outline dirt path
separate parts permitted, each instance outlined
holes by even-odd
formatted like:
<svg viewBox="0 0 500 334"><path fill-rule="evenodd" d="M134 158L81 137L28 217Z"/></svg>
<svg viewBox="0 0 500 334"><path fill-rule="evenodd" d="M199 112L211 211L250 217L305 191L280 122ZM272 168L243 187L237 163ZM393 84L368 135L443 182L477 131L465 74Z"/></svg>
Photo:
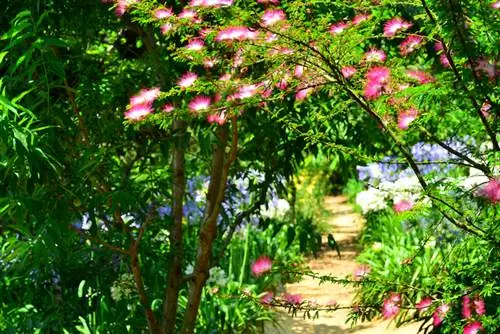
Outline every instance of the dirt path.
<svg viewBox="0 0 500 334"><path fill-rule="evenodd" d="M341 277L352 274L357 266L355 258L360 250L356 241L362 229L363 221L360 215L352 211L351 205L346 202L346 198L339 196L325 198L325 207L333 214L328 222L331 231L340 247L342 257L340 260L335 251L329 249L326 243L326 236L323 236L323 251L318 258L309 260L310 268L321 275L331 275ZM264 333L269 334L331 334L354 333L358 334L379 333L414 334L420 325L414 324L397 329L388 321L380 320L368 323L360 323L352 328L344 322L347 318L348 310L339 310L331 313L320 312L319 319L312 320L300 318L293 318L285 312L278 313L280 328L266 327ZM320 286L317 280L306 278L298 283L287 285L287 292L300 294L305 300L313 300L322 305L334 300L341 305L350 305L355 291L350 287L344 287L340 285L324 284Z"/></svg>

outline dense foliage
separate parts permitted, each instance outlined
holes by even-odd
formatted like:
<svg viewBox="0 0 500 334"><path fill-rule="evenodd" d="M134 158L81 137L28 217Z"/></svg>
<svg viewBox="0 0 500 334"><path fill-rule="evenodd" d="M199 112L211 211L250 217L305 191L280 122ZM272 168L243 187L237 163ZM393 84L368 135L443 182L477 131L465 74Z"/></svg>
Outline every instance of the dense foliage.
<svg viewBox="0 0 500 334"><path fill-rule="evenodd" d="M424 319L426 329L438 332L495 332L499 325L499 216L498 72L499 2L447 0L395 1L206 0L180 1L125 0L109 1L9 1L1 15L0 79L0 252L0 330L8 333L65 331L121 333L125 332L182 333L256 332L272 315L270 305L311 312L315 308L298 296L286 294L283 285L310 273L302 266L304 253L315 255L320 247L321 198L325 192L326 170L341 187L359 171L359 181L348 181L347 192L358 204L367 221L362 241L366 247L359 260L363 265L353 279L331 278L333 282L359 286L357 305L328 305L329 310L350 307L352 320L368 320L380 314L399 323Z"/></svg>

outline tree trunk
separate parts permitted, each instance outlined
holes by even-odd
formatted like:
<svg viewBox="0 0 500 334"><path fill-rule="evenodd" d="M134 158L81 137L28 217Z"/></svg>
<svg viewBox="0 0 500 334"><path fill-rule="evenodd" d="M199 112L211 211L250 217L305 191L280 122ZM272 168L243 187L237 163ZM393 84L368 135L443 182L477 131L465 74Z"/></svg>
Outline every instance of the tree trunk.
<svg viewBox="0 0 500 334"><path fill-rule="evenodd" d="M199 242L194 273L194 278L190 289L187 307L185 314L181 334L190 334L194 332L198 310L200 305L203 288L209 275L210 263L213 242L216 236L217 228L217 218L219 214L221 201L222 202L228 174L227 170L229 166L224 166L225 156L225 150L228 140L228 130L227 126L217 128L217 134L218 142L215 147L212 162L211 178L207 195L207 201L204 216L204 220L201 227L199 238Z"/></svg>
<svg viewBox="0 0 500 334"><path fill-rule="evenodd" d="M184 139L186 128L186 122L174 119L173 126L173 132L175 139L172 164L173 174L173 194L172 209L173 225L170 232L170 266L168 271L167 286L165 294L165 301L163 307L163 334L174 334L175 328L178 305L179 292L182 286L183 234L182 230L183 208L183 204L185 189L185 146Z"/></svg>

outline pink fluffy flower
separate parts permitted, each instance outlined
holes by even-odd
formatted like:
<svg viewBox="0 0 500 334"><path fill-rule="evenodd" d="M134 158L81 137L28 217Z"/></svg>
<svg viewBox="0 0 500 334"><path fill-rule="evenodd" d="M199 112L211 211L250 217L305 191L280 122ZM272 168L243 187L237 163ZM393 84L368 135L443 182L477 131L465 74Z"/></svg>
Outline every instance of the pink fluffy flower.
<svg viewBox="0 0 500 334"><path fill-rule="evenodd" d="M160 88L156 87L156 88L147 89L143 89L136 95L130 98L130 106L141 105L146 105L149 104L150 106L159 95L160 93Z"/></svg>
<svg viewBox="0 0 500 334"><path fill-rule="evenodd" d="M495 2L491 4L491 7L494 9L500 9L500 1L495 1Z"/></svg>
<svg viewBox="0 0 500 334"><path fill-rule="evenodd" d="M423 312L427 310L430 305L432 304L433 300L429 297L425 297L418 303L414 306L420 311L418 312Z"/></svg>
<svg viewBox="0 0 500 334"><path fill-rule="evenodd" d="M120 17L124 15L125 13L129 8L129 7L135 3L139 2L141 0L118 0L115 8L115 12L116 16Z"/></svg>
<svg viewBox="0 0 500 334"><path fill-rule="evenodd" d="M312 89L310 88L300 88L302 89L297 89L295 96L295 98L297 101L301 101L306 99L309 95L311 92L312 94Z"/></svg>
<svg viewBox="0 0 500 334"><path fill-rule="evenodd" d="M386 55L384 51L372 48L373 49L371 49L365 53L365 60L368 62L384 62L386 59Z"/></svg>
<svg viewBox="0 0 500 334"><path fill-rule="evenodd" d="M271 270L272 266L272 262L269 257L265 256L261 256L252 264L251 269L253 274L258 277L267 272Z"/></svg>
<svg viewBox="0 0 500 334"><path fill-rule="evenodd" d="M370 81L375 81L379 83L387 83L389 79L390 74L390 70L386 67L380 66L376 66L369 69L366 75L366 78Z"/></svg>
<svg viewBox="0 0 500 334"><path fill-rule="evenodd" d="M491 80L495 78L497 74L496 65L495 61L491 61L487 58L481 58L476 61L476 71L477 71L479 75L484 74Z"/></svg>
<svg viewBox="0 0 500 334"><path fill-rule="evenodd" d="M357 71L355 67L351 66L344 66L346 67L342 67L341 72L343 77L347 79L353 76Z"/></svg>
<svg viewBox="0 0 500 334"><path fill-rule="evenodd" d="M500 180L498 179L490 179L490 181L485 185L482 188L479 192L480 195L487 198L492 202L495 203L499 203L500 201Z"/></svg>
<svg viewBox="0 0 500 334"><path fill-rule="evenodd" d="M282 10L278 9L267 9L262 16L262 22L264 26L270 26L282 21L286 20L286 16L284 12Z"/></svg>
<svg viewBox="0 0 500 334"><path fill-rule="evenodd" d="M476 321L477 322L473 322L465 326L463 332L465 334L476 334L483 330L483 328L480 322Z"/></svg>
<svg viewBox="0 0 500 334"><path fill-rule="evenodd" d="M386 89L387 91L388 86L390 71L388 68L380 66L376 66L369 69L366 75L367 80L365 86L364 92L364 96L368 99L375 99L381 95Z"/></svg>
<svg viewBox="0 0 500 334"><path fill-rule="evenodd" d="M165 35L166 34L170 31L172 30L173 26L172 24L168 23L164 24L160 27L161 32Z"/></svg>
<svg viewBox="0 0 500 334"><path fill-rule="evenodd" d="M400 309L399 303L400 301L400 295L396 293L390 293L392 294L388 297L390 298L385 299L383 304L382 311L383 316L387 319L392 317L399 313Z"/></svg>
<svg viewBox="0 0 500 334"><path fill-rule="evenodd" d="M422 43L423 39L423 37L415 35L412 35L408 37L399 45L400 53L401 55L405 56L414 51L415 51L418 46Z"/></svg>
<svg viewBox="0 0 500 334"><path fill-rule="evenodd" d="M387 37L391 37L395 36L398 31L410 28L413 25L399 17L396 17L392 19L385 23L384 28L384 36Z"/></svg>
<svg viewBox="0 0 500 334"><path fill-rule="evenodd" d="M300 65L296 65L294 71L294 75L295 77L300 78L303 76L304 70L304 66Z"/></svg>
<svg viewBox="0 0 500 334"><path fill-rule="evenodd" d="M233 4L233 0L195 0L193 1L198 1L200 2L199 6L208 7L215 7L226 6L230 6Z"/></svg>
<svg viewBox="0 0 500 334"><path fill-rule="evenodd" d="M243 85L238 88L235 94L233 94L233 97L239 99L243 99L252 97L256 95L258 90L258 85L254 84L246 84L248 85Z"/></svg>
<svg viewBox="0 0 500 334"><path fill-rule="evenodd" d="M161 8L157 8L154 12L154 17L157 19L162 19L170 17L173 15L173 12L171 8L167 8L159 7Z"/></svg>
<svg viewBox="0 0 500 334"><path fill-rule="evenodd" d="M286 90L288 86L288 81L286 77L282 79L276 83L276 87L281 90Z"/></svg>
<svg viewBox="0 0 500 334"><path fill-rule="evenodd" d="M446 316L447 312L451 309L450 308L447 304L443 304L439 306L438 306L433 314L433 325L435 326L439 326L442 322Z"/></svg>
<svg viewBox="0 0 500 334"><path fill-rule="evenodd" d="M149 104L138 104L130 107L124 114L126 119L133 121L137 121L141 120L153 112L152 106Z"/></svg>
<svg viewBox="0 0 500 334"><path fill-rule="evenodd" d="M197 38L196 38L192 40L186 45L187 50L188 49L194 51L198 51L202 50L205 44L204 43L201 39Z"/></svg>
<svg viewBox="0 0 500 334"><path fill-rule="evenodd" d="M485 314L486 312L484 300L478 297L476 297L472 302L472 307L476 313L476 314L480 316Z"/></svg>
<svg viewBox="0 0 500 334"><path fill-rule="evenodd" d="M180 87L185 88L192 86L194 84L198 77L198 75L192 72L188 72L184 74L183 74L177 82Z"/></svg>
<svg viewBox="0 0 500 334"><path fill-rule="evenodd" d="M359 281L363 280L363 279L369 275L371 271L371 267L367 265L359 265L355 270L353 276L354 276L354 280Z"/></svg>
<svg viewBox="0 0 500 334"><path fill-rule="evenodd" d="M182 19L186 19L194 22L195 21L197 20L197 12L191 9L184 9L180 14L179 12L178 18Z"/></svg>
<svg viewBox="0 0 500 334"><path fill-rule="evenodd" d="M274 297L274 293L270 291L268 291L260 298L260 302L263 304L269 304L273 301Z"/></svg>
<svg viewBox="0 0 500 334"><path fill-rule="evenodd" d="M368 14L358 14L353 18L352 22L354 25L358 25L363 22L369 19L370 17L370 15Z"/></svg>
<svg viewBox="0 0 500 334"><path fill-rule="evenodd" d="M209 114L207 117L207 121L212 124L215 123L219 125L221 125L225 124L226 120L226 114L225 110L217 114Z"/></svg>
<svg viewBox="0 0 500 334"><path fill-rule="evenodd" d="M285 293L284 296L285 301L291 304L292 304L296 305L301 303L303 300L302 296L298 294L291 294Z"/></svg>
<svg viewBox="0 0 500 334"><path fill-rule="evenodd" d="M421 84L426 84L434 81L434 78L429 74L423 71L419 70L410 70L406 72L407 76L413 79L418 81Z"/></svg>
<svg viewBox="0 0 500 334"><path fill-rule="evenodd" d="M418 114L418 110L413 107L407 110L400 111L398 115L398 127L403 130L408 129L409 125L417 118ZM409 210L413 207L413 203L409 201L404 200L394 204L394 209L396 212L400 212Z"/></svg>
<svg viewBox="0 0 500 334"><path fill-rule="evenodd" d="M219 31L215 39L217 42L226 41L238 40L239 41L256 39L258 36L258 32L250 30L248 27L240 26L230 26L232 27L227 27Z"/></svg>
<svg viewBox="0 0 500 334"><path fill-rule="evenodd" d="M170 103L166 103L163 107L162 109L163 111L168 113L173 111L175 109L174 105Z"/></svg>
<svg viewBox="0 0 500 334"><path fill-rule="evenodd" d="M393 208L395 212L399 213L411 210L412 209L414 205L412 201L406 200L402 200L395 203L394 202Z"/></svg>
<svg viewBox="0 0 500 334"><path fill-rule="evenodd" d="M215 58L208 58L203 61L203 63L205 68L208 69L213 68L217 62L217 59Z"/></svg>
<svg viewBox="0 0 500 334"><path fill-rule="evenodd" d="M191 111L196 112L201 111L210 107L211 103L211 101L210 97L200 95L200 96L195 97L193 100L192 99L188 105L188 107Z"/></svg>
<svg viewBox="0 0 500 334"><path fill-rule="evenodd" d="M227 73L224 74L219 77L220 82L221 81L229 81L231 78L231 74Z"/></svg>
<svg viewBox="0 0 500 334"><path fill-rule="evenodd" d="M446 55L447 54L441 54L440 57L440 63L441 63L443 67L448 68L450 67L450 64L448 59Z"/></svg>
<svg viewBox="0 0 500 334"><path fill-rule="evenodd" d="M336 35L341 33L346 29L347 29L349 25L347 23L343 22L338 22L336 23L331 25L329 29L329 31L332 35Z"/></svg>
<svg viewBox="0 0 500 334"><path fill-rule="evenodd" d="M472 316L472 312L470 302L470 297L467 295L463 297L462 302L462 316L465 318L469 318Z"/></svg>

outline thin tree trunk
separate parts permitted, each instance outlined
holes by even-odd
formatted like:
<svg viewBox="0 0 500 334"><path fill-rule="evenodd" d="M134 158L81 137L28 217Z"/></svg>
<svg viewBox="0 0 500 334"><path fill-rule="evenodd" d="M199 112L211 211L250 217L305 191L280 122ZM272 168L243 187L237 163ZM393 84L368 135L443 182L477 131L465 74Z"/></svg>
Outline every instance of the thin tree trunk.
<svg viewBox="0 0 500 334"><path fill-rule="evenodd" d="M163 309L163 334L173 334L175 330L179 294L182 284L183 237L182 227L183 211L183 202L185 190L185 148L184 137L186 129L186 122L176 119L173 123L173 132L175 140L172 165L173 173L173 196L172 209L173 225L170 232L170 257L171 259L168 273L167 284Z"/></svg>
<svg viewBox="0 0 500 334"><path fill-rule="evenodd" d="M218 217L228 175L227 170L230 166L224 165L225 157L225 148L228 141L228 129L226 125L217 129L217 134L218 142L215 147L212 162L211 178L207 195L207 202L204 215L204 220L201 227L199 238L199 242L193 279L189 294L188 302L181 333L184 334L190 334L194 332L198 310L201 300L201 296L203 288L209 275L210 263L213 242L216 236L217 228L217 217Z"/></svg>

